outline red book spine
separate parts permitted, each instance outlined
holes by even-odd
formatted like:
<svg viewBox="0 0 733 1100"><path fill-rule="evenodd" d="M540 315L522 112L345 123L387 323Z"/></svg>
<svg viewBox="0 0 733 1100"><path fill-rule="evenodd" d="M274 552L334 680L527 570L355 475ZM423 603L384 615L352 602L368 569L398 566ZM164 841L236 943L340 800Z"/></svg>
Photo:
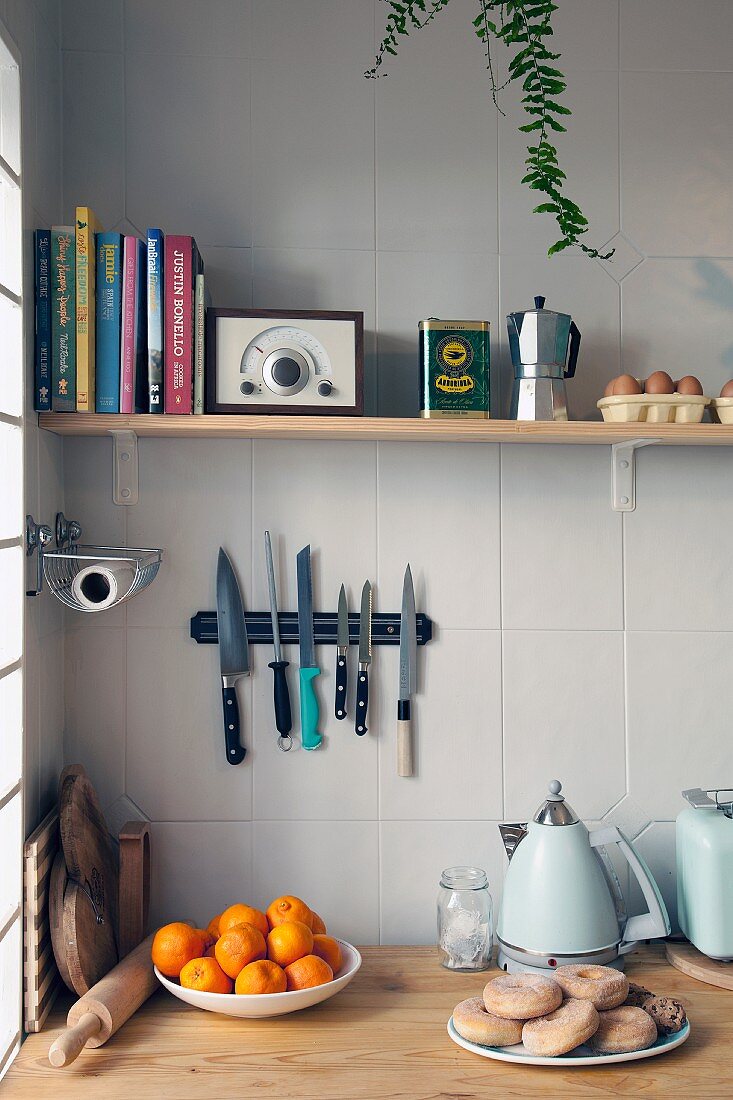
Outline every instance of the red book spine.
<svg viewBox="0 0 733 1100"><path fill-rule="evenodd" d="M133 236L125 236L123 251L122 320L120 406L120 413L134 413L135 383L137 306L136 297L136 288L138 275L137 264L137 238Z"/></svg>
<svg viewBox="0 0 733 1100"><path fill-rule="evenodd" d="M185 235L165 235L164 251L165 305L165 339L164 383L165 395L164 412L170 414L192 414L193 374L193 273L192 268L193 238Z"/></svg>

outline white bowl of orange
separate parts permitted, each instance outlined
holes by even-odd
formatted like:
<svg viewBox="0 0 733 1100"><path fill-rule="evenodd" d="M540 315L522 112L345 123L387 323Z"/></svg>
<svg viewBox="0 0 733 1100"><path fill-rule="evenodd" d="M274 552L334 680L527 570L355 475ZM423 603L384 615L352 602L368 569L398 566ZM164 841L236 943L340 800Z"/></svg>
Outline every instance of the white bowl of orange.
<svg viewBox="0 0 733 1100"><path fill-rule="evenodd" d="M206 930L194 928L182 921L167 925L157 931L151 951L155 972L163 987L187 1004L209 1011L246 1018L270 1017L290 1013L324 1001L343 989L360 969L362 959L357 949L345 941L329 936L321 918L297 896L285 895L273 901L266 911L238 902L211 919Z"/></svg>

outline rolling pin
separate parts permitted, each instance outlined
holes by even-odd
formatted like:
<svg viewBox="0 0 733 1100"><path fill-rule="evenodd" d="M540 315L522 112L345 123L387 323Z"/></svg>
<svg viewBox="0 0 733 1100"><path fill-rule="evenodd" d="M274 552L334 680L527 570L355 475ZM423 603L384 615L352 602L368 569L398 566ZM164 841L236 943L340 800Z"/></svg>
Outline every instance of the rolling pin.
<svg viewBox="0 0 733 1100"><path fill-rule="evenodd" d="M151 961L151 949L153 938L151 934L94 986L70 1007L67 1018L67 1027L52 1043L49 1050L49 1060L52 1066L60 1068L74 1061L86 1046L100 1047L122 1026L159 986Z"/></svg>

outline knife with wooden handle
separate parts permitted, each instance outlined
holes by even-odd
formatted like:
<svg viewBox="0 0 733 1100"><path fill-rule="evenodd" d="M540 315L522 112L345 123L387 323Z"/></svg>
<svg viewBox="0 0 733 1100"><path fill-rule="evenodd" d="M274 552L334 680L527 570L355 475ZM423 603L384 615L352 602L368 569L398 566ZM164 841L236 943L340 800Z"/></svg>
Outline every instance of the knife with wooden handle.
<svg viewBox="0 0 733 1100"><path fill-rule="evenodd" d="M411 720L411 697L416 691L416 656L417 648L415 603L413 582L409 562L404 575L401 611L397 746L398 746L398 774L401 778L414 776L414 751Z"/></svg>

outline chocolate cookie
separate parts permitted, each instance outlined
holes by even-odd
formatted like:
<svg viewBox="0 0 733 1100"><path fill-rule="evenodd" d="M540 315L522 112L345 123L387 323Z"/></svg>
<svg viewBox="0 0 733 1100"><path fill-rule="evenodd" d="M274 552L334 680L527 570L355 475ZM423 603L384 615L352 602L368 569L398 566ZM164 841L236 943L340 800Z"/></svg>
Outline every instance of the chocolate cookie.
<svg viewBox="0 0 733 1100"><path fill-rule="evenodd" d="M630 982L628 990L628 994L624 1003L626 1005L636 1007L642 1007L644 1000L657 995L644 987Z"/></svg>
<svg viewBox="0 0 733 1100"><path fill-rule="evenodd" d="M687 1021L685 1009L681 1002L668 997L651 995L646 998L640 1006L652 1019L655 1023L659 1034L664 1035L674 1034L682 1030Z"/></svg>

